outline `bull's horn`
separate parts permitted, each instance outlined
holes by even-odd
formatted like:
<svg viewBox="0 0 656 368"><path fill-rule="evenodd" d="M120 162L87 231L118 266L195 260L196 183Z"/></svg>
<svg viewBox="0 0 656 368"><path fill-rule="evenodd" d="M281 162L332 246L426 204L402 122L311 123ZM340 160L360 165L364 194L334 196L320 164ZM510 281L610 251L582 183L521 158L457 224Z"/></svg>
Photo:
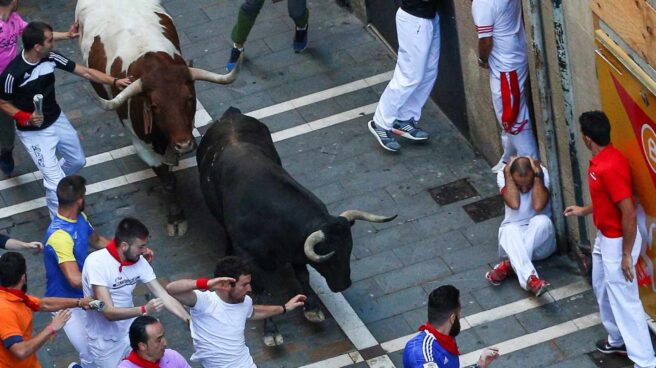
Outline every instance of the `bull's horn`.
<svg viewBox="0 0 656 368"><path fill-rule="evenodd" d="M304 251L307 258L314 262L318 263L323 262L327 260L334 255L335 252L333 251L325 255L320 255L315 252L315 246L319 243L325 240L325 235L322 230L318 230L309 235L304 244Z"/></svg>
<svg viewBox="0 0 656 368"><path fill-rule="evenodd" d="M356 210L348 210L340 214L340 216L346 218L350 222L357 220L362 220L370 222L374 222L378 223L387 222L394 220L398 215L390 216L385 216L377 215L362 211Z"/></svg>
<svg viewBox="0 0 656 368"><path fill-rule="evenodd" d="M208 71L201 69L190 67L189 68L192 80L196 81L199 80L206 81L214 83L223 84L229 84L233 82L236 78L239 72L240 67L243 59L243 52L235 67L227 74L219 74Z"/></svg>
<svg viewBox="0 0 656 368"><path fill-rule="evenodd" d="M142 92L143 86L141 81L142 80L138 79L133 82L112 99L111 100L107 100L97 97L103 109L108 110L115 110L132 97Z"/></svg>

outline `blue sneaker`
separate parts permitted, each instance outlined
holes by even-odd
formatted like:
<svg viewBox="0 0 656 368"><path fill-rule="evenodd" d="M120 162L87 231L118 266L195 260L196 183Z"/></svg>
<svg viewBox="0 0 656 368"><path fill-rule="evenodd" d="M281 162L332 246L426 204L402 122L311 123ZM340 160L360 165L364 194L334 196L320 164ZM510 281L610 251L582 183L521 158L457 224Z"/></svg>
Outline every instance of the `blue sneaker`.
<svg viewBox="0 0 656 368"><path fill-rule="evenodd" d="M299 53L303 51L307 48L308 42L308 25L306 25L304 30L297 27L296 28L295 34L293 42L293 49L295 53Z"/></svg>
<svg viewBox="0 0 656 368"><path fill-rule="evenodd" d="M398 120L394 122L392 132L395 134L408 139L416 141L420 141L429 140L430 134L422 130L417 127L417 123L412 119L405 121L398 121Z"/></svg>
<svg viewBox="0 0 656 368"><path fill-rule="evenodd" d="M82 367L79 363L75 362L72 363L71 362L67 368L82 368Z"/></svg>
<svg viewBox="0 0 656 368"><path fill-rule="evenodd" d="M401 148L395 137L391 133L391 131L379 128L372 119L367 125L369 130L376 138L379 144L385 149L392 152L398 152Z"/></svg>
<svg viewBox="0 0 656 368"><path fill-rule="evenodd" d="M15 165L12 152L11 150L7 151L3 151L0 155L0 169L5 175L9 176L13 172Z"/></svg>
<svg viewBox="0 0 656 368"><path fill-rule="evenodd" d="M244 50L243 48L239 49L240 48L232 47L231 52L229 60L226 66L226 68L227 72L231 72L234 69L238 62L239 58L243 52Z"/></svg>

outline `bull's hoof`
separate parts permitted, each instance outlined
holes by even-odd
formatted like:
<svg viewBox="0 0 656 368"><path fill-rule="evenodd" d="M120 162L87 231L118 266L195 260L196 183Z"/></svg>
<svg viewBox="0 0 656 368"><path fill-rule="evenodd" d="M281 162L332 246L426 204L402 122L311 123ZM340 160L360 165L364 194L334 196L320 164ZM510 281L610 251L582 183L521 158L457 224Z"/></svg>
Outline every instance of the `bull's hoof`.
<svg viewBox="0 0 656 368"><path fill-rule="evenodd" d="M320 323L324 321L325 321L325 316L322 310L321 309L318 309L314 310L310 310L304 311L304 315L307 320L313 323Z"/></svg>
<svg viewBox="0 0 656 368"><path fill-rule="evenodd" d="M272 334L266 334L263 339L264 343L267 347L273 347L282 345L284 341L282 335L279 333L276 333Z"/></svg>
<svg viewBox="0 0 656 368"><path fill-rule="evenodd" d="M186 234L188 230L188 224L186 220L176 223L169 223L168 222L166 231L168 236L172 237L175 236L182 236Z"/></svg>

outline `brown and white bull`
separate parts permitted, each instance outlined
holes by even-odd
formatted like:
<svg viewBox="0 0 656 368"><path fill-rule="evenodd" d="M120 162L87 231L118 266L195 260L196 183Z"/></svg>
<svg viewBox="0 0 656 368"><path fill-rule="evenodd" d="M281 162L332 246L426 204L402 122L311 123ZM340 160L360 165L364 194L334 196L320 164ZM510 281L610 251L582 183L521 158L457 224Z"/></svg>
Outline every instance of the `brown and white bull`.
<svg viewBox="0 0 656 368"><path fill-rule="evenodd" d="M88 66L119 78L130 76L134 82L122 91L91 82L103 106L106 110L117 110L120 121L130 134L134 148L141 159L151 166L163 183L168 203L168 217L167 232L170 236L184 234L187 229L186 219L176 197L176 181L171 169L178 164L180 155L192 151L196 146L193 134L193 122L196 109L196 97L194 81L201 80L222 84L229 84L236 78L238 67L225 76L188 66L182 56L177 32L172 19L162 7L159 0L115 0L109 1L79 0L76 9L76 19L80 25L80 46L83 57Z"/></svg>

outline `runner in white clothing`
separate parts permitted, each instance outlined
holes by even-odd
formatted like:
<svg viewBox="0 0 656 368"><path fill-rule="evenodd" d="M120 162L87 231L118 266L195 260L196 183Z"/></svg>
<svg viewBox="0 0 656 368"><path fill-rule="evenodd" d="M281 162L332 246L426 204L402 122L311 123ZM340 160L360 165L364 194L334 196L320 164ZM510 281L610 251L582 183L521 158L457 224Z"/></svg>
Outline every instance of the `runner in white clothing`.
<svg viewBox="0 0 656 368"><path fill-rule="evenodd" d="M87 316L87 327L89 354L93 359L96 368L115 368L131 351L128 335L129 328L134 318L160 311L164 307L184 321L189 323L190 317L182 305L170 296L157 280L152 268L144 256L152 256L152 252L146 247L149 232L145 225L135 218L125 218L119 224L114 238L105 249L94 252L87 257L82 272L84 296L94 296L105 303L105 310L89 312ZM146 304L139 307L134 307L132 293L138 283L144 283L155 297Z"/></svg>
<svg viewBox="0 0 656 368"><path fill-rule="evenodd" d="M183 304L191 307L191 331L195 352L191 358L191 362L199 362L204 368L255 368L256 366L245 343L244 329L247 319L256 320L264 319L293 310L304 305L305 295L297 295L281 306L269 305L253 305L252 299L248 295L251 291L251 269L237 257L226 257L219 260L215 270L213 279L187 279L175 281L167 285L167 291Z"/></svg>
<svg viewBox="0 0 656 368"><path fill-rule="evenodd" d="M521 287L539 296L545 292L550 284L546 281L539 278L531 260L540 260L548 257L555 251L556 245L554 228L550 218L551 214L551 206L549 202L549 176L546 168L533 158L519 157L511 160L497 175L497 180L505 205L505 217L499 230L499 254L503 261L495 266L492 270L486 273L486 278L492 285L499 285L514 270L517 275Z"/></svg>
<svg viewBox="0 0 656 368"><path fill-rule="evenodd" d="M480 67L489 69L490 83L493 103L498 121L502 128L501 139L504 152L499 162L493 169L495 173L514 155L539 158L539 154L536 141L533 133L527 104L525 87L528 74L528 62L526 36L522 20L522 6L520 0L472 0L472 13L479 39L479 57L478 62Z"/></svg>

